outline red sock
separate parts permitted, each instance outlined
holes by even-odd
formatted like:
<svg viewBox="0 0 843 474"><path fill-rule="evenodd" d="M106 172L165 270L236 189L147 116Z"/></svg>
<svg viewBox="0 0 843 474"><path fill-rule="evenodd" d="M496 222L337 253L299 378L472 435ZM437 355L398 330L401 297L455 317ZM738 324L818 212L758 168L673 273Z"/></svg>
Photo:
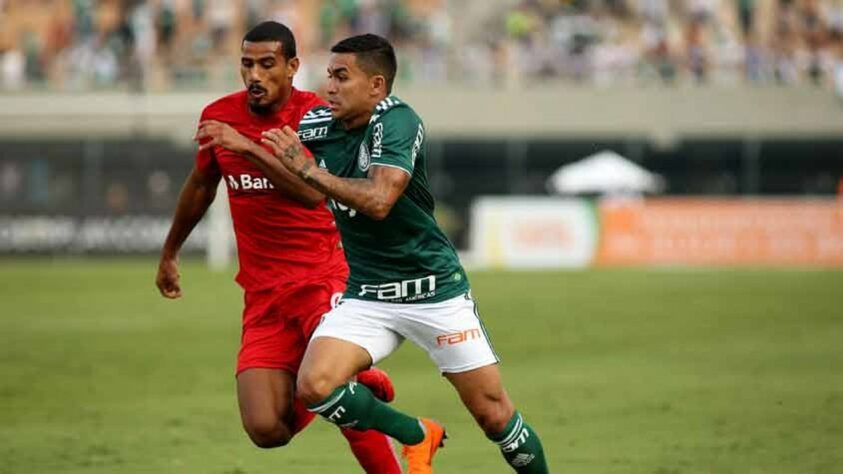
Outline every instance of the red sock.
<svg viewBox="0 0 843 474"><path fill-rule="evenodd" d="M293 403L294 417L294 434L298 433L304 429L315 418L315 414L307 410L303 402L296 398Z"/></svg>
<svg viewBox="0 0 843 474"><path fill-rule="evenodd" d="M401 474L402 470L391 441L389 437L374 430L361 431L350 429L340 429L348 441L351 449L361 466L367 474Z"/></svg>

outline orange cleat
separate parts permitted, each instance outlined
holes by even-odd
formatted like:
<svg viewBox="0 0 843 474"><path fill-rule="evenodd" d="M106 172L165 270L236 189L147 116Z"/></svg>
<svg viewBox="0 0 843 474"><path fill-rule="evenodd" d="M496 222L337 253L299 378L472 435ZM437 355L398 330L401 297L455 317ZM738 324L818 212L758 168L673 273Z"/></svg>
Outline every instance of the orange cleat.
<svg viewBox="0 0 843 474"><path fill-rule="evenodd" d="M377 398L387 403L391 402L395 396L394 387L387 373L379 368L372 367L357 374L357 382L367 387L373 394Z"/></svg>
<svg viewBox="0 0 843 474"><path fill-rule="evenodd" d="M447 437L444 427L437 422L426 418L419 418L420 422L423 426L425 430L425 437L423 441L415 445L404 445L402 452L402 456L407 460L407 474L433 474L432 463L433 457L439 448L444 446L444 441Z"/></svg>

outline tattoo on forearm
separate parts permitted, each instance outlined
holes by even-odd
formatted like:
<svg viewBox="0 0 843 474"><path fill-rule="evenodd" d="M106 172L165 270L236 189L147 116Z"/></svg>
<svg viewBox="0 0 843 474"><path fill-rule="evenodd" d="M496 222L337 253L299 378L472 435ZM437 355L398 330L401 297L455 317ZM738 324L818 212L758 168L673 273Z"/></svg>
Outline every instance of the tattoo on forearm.
<svg viewBox="0 0 843 474"><path fill-rule="evenodd" d="M310 172L314 165L312 162L309 162L305 163L301 170L299 170L298 174L301 179L306 182L310 182L311 179Z"/></svg>

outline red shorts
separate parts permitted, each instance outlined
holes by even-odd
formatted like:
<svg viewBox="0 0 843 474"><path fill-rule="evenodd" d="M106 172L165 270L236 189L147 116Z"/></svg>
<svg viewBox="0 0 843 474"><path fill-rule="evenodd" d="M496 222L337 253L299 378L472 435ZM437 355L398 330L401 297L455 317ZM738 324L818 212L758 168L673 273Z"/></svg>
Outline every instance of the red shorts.
<svg viewBox="0 0 843 474"><path fill-rule="evenodd" d="M241 343L237 365L237 374L249 368L268 368L281 369L296 375L310 337L324 314L331 310L345 289L345 279L326 278L322 280L254 292L246 292Z"/></svg>

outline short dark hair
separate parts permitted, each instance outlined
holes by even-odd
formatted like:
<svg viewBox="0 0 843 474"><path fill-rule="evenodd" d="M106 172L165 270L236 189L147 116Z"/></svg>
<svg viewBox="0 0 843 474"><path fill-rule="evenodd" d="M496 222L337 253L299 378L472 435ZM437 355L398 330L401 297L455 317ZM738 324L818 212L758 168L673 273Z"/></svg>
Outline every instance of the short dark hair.
<svg viewBox="0 0 843 474"><path fill-rule="evenodd" d="M296 57L296 44L294 36L291 30L286 26L280 23L273 21L265 21L258 24L248 31L243 38L243 42L281 42L282 53L287 60Z"/></svg>
<svg viewBox="0 0 843 474"><path fill-rule="evenodd" d="M370 75L379 74L384 76L387 86L387 93L391 93L397 70L397 61L393 47L385 38L372 34L365 34L347 38L334 45L330 51L334 53L349 53L354 54L360 67Z"/></svg>

